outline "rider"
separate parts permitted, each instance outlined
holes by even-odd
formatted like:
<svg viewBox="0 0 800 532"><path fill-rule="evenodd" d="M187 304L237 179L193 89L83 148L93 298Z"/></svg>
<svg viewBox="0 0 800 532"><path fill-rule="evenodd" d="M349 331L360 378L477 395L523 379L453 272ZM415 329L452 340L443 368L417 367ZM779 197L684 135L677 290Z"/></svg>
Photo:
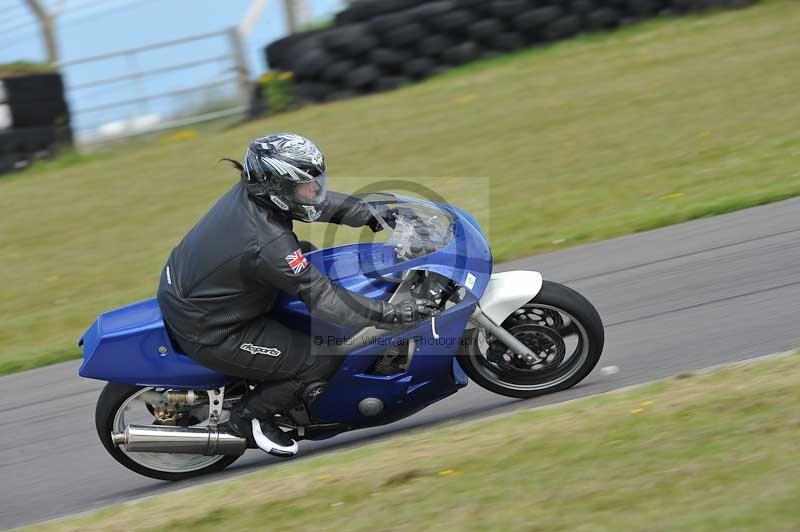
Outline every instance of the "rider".
<svg viewBox="0 0 800 532"><path fill-rule="evenodd" d="M383 227L361 199L326 190L326 167L322 153L311 140L292 134L277 134L254 139L248 147L243 164L229 160L240 172L241 180L230 189L173 249L161 274L157 297L168 330L178 349L202 364L222 373L257 382L231 414L231 427L266 452L280 456L296 455L298 445L272 421L275 415L299 405L302 393L309 384L325 380L338 368L340 358L313 344L309 336L268 316L280 290L301 299L314 318L351 326L388 326L419 321L436 314L436 305L432 301L411 299L395 304L361 296L333 283L308 262L293 230L292 220L308 222L321 221L379 230ZM392 226L394 210L384 207L380 215Z"/></svg>

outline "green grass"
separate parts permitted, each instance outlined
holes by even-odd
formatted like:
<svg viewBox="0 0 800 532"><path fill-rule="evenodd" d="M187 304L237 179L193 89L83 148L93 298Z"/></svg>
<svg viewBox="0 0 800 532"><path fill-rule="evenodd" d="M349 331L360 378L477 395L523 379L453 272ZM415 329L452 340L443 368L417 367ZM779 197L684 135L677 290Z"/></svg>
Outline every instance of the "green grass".
<svg viewBox="0 0 800 532"><path fill-rule="evenodd" d="M278 466L245 476L116 506L78 519L55 522L33 529L46 531L137 530L211 531L224 527L231 530L498 530L644 531L795 530L800 519L800 460L798 403L800 399L800 355L783 359L742 365L707 374L661 381L633 391L614 393L547 408L524 411L505 417L449 426L402 436L385 442Z"/></svg>
<svg viewBox="0 0 800 532"><path fill-rule="evenodd" d="M57 71L57 68L52 64L43 62L21 61L0 64L0 78L6 77L10 77L53 72Z"/></svg>
<svg viewBox="0 0 800 532"><path fill-rule="evenodd" d="M4 281L0 302L0 373L62 360L86 325L100 312L151 295L169 250L235 179L230 170L215 163L220 156L241 157L247 140L270 131L293 131L314 138L326 153L336 189L354 190L380 177L406 178L437 191L444 198L475 213L488 230L497 261L509 259L791 197L800 193L800 108L796 100L800 83L799 2L772 0L752 8L697 17L652 22L609 35L592 36L459 69L422 84L391 93L303 109L221 132L202 131L189 140L116 147L111 153L0 178L0 275ZM320 228L302 227L301 236L320 236Z"/></svg>

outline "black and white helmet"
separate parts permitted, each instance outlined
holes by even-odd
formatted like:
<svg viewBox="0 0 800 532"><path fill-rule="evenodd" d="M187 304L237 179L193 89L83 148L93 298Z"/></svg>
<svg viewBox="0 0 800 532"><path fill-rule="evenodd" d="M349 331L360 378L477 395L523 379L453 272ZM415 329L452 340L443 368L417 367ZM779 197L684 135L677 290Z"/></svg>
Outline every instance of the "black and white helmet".
<svg viewBox="0 0 800 532"><path fill-rule="evenodd" d="M249 194L256 200L273 205L295 219L306 222L316 221L322 214L321 208L327 192L327 171L323 154L313 142L306 138L293 134L281 133L254 139L249 145L244 160L243 178Z"/></svg>

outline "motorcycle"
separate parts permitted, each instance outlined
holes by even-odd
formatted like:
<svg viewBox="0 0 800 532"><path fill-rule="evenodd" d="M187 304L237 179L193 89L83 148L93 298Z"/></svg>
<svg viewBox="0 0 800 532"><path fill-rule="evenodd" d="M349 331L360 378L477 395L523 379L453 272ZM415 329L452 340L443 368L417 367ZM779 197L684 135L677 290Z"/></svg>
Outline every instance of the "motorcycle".
<svg viewBox="0 0 800 532"><path fill-rule="evenodd" d="M448 204L397 195L375 194L363 198L385 230L386 240L336 246L307 253L307 260L334 281L367 297L399 302L412 297L432 299L439 305L440 315L400 329L365 328L360 331L311 319L303 302L282 294L270 314L291 327L306 331L315 342L342 356L343 362L327 383L314 384L304 391L302 404L274 419L295 441L325 439L347 431L390 423L408 416L463 389L470 379L487 390L509 397L527 398L568 389L583 380L597 364L603 350L604 328L597 311L582 295L565 286L545 280L535 271L493 272L492 254L484 233L473 216ZM230 412L254 383L215 372L174 349L155 298L101 314L80 339L84 360L78 375L108 382L97 401L95 420L99 439L113 458L132 471L156 479L177 480L222 470L240 457L248 448L247 440L226 429ZM381 205L396 208L393 228L380 215Z"/></svg>

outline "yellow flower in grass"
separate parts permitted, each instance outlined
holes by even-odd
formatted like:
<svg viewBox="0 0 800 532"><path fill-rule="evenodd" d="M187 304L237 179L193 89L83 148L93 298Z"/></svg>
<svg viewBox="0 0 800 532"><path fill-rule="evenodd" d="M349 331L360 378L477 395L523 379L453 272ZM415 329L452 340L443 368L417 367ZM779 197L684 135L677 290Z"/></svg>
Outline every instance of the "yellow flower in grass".
<svg viewBox="0 0 800 532"><path fill-rule="evenodd" d="M294 73L290 71L283 71L285 72L281 72L278 76L278 80L284 81L287 80L291 79L294 77Z"/></svg>
<svg viewBox="0 0 800 532"><path fill-rule="evenodd" d="M463 104L471 102L479 98L477 94L465 94L467 95L460 96L453 99L453 102L456 103Z"/></svg>
<svg viewBox="0 0 800 532"><path fill-rule="evenodd" d="M162 138L163 142L173 142L186 140L197 136L197 131L193 130L181 130Z"/></svg>
<svg viewBox="0 0 800 532"><path fill-rule="evenodd" d="M664 195L659 198L662 200L671 200L678 199L685 196L685 193L681 192L675 192L670 194Z"/></svg>
<svg viewBox="0 0 800 532"><path fill-rule="evenodd" d="M649 400L648 400L640 402L638 409L637 407L631 410L631 414L636 414L644 412L645 410L654 404L654 402Z"/></svg>

